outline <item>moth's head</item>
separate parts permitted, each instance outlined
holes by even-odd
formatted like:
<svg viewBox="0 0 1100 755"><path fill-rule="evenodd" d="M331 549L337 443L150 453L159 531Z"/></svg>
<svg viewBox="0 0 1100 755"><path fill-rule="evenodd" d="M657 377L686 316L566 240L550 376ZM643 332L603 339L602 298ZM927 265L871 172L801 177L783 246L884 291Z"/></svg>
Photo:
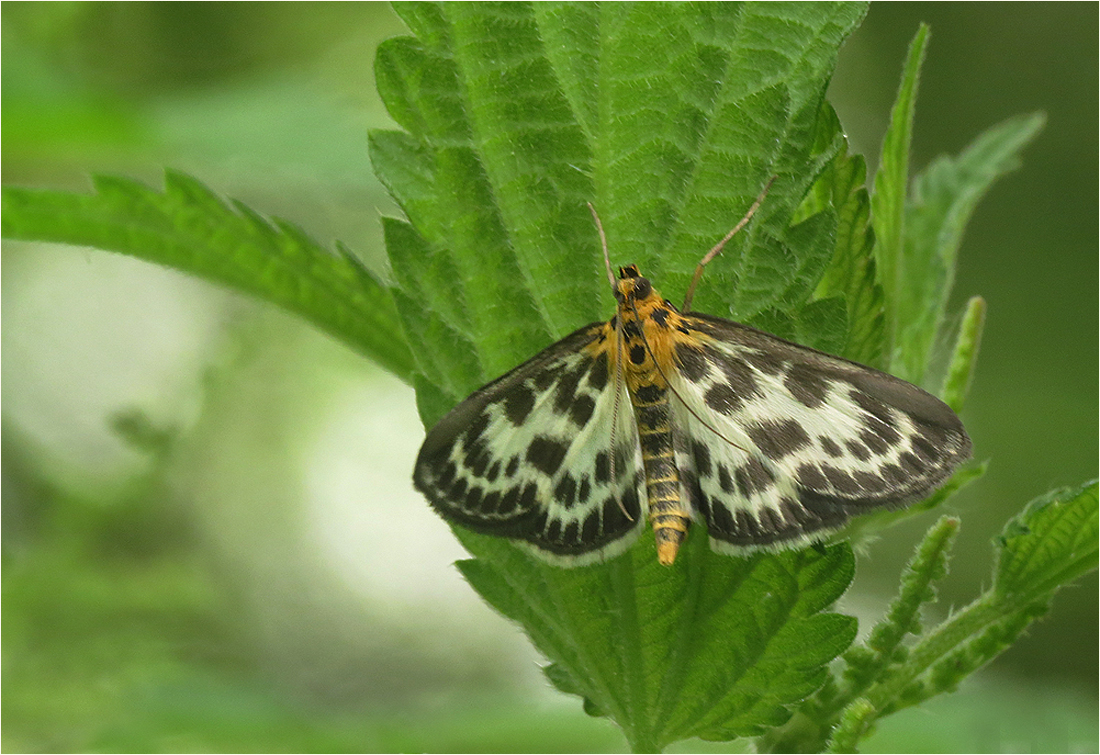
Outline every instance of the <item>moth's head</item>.
<svg viewBox="0 0 1100 755"><path fill-rule="evenodd" d="M644 300L653 294L653 287L648 279L641 276L636 265L631 265L619 268L619 279L615 282L614 295L617 301L621 303Z"/></svg>

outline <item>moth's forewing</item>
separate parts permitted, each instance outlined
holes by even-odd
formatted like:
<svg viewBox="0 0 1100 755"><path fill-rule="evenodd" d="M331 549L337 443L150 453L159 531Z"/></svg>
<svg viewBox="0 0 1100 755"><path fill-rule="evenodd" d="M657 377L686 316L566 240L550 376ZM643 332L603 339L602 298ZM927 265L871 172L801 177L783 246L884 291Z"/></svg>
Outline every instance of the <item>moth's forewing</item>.
<svg viewBox="0 0 1100 755"><path fill-rule="evenodd" d="M799 546L842 526L848 517L881 507L896 507L928 495L970 456L971 442L956 414L940 400L913 385L885 373L716 317L692 313L688 317L701 334L696 349L684 347L673 389L680 400L676 422L678 460L693 507L707 524L710 535L733 549Z"/></svg>
<svg viewBox="0 0 1100 755"><path fill-rule="evenodd" d="M600 349L587 348L605 334L606 324L598 323L583 327L465 399L430 430L418 456L413 483L444 518L478 532L518 539L531 545L539 555L563 566L590 563L625 550L644 524L644 480L633 417L623 385L616 387Z"/></svg>

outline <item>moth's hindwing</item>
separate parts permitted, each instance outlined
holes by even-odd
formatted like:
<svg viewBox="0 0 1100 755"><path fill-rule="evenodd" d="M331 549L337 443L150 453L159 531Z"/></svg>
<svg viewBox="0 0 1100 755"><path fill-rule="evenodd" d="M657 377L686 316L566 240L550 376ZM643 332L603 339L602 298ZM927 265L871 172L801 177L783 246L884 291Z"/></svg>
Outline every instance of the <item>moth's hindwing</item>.
<svg viewBox="0 0 1100 755"><path fill-rule="evenodd" d="M605 322L583 327L465 399L431 429L419 453L414 474L415 485L444 518L478 532L526 541L543 558L561 565L575 566L602 560L626 550L643 527L644 474L633 412L625 386L611 374L606 350L589 349L607 329Z"/></svg>
<svg viewBox="0 0 1100 755"><path fill-rule="evenodd" d="M930 494L970 455L970 441L957 415L941 401L911 384L880 371L789 342L721 318L694 313L683 315L692 337L679 339L675 347L675 367L668 376L673 392L673 430L684 491L696 515L705 521L715 549L732 552L771 547L798 547L842 526L849 517L880 507L895 507Z"/></svg>

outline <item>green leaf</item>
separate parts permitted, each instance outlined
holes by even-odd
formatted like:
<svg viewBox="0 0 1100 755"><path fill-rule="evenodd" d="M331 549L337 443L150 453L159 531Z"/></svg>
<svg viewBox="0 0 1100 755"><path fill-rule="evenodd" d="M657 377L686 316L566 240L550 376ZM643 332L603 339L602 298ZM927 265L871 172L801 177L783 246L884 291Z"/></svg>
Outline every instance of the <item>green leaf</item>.
<svg viewBox="0 0 1100 755"><path fill-rule="evenodd" d="M225 202L197 180L177 172L166 171L166 191L162 194L127 179L99 177L94 180L96 193L90 195L50 190L3 188L2 232L5 238L91 246L128 255L181 270L270 301L300 315L406 380L412 380L412 359L389 291L348 251L338 244L335 254L326 251L295 226L277 219L267 220L240 202Z"/></svg>
<svg viewBox="0 0 1100 755"><path fill-rule="evenodd" d="M660 567L648 546L605 565L565 570L546 565L500 539L465 534L462 541L477 558L458 564L464 576L499 612L520 623L552 663L546 674L560 690L586 697L586 711L614 718L634 745L656 748L689 736L723 740L758 733L789 718L788 707L809 695L824 681L827 663L849 645L855 634L855 619L822 611L844 592L855 570L851 550L845 545L743 559L713 554L703 537L690 538L674 568Z"/></svg>
<svg viewBox="0 0 1100 755"><path fill-rule="evenodd" d="M878 268L878 275L884 291L885 314L889 351L886 356L887 369L891 371L897 361L894 351L896 347L896 331L903 316L898 307L899 290L905 287L903 254L905 250L905 216L909 169L909 155L920 70L925 52L929 30L928 25L922 24L910 45L901 81L883 144L879 166L874 179L874 192L871 200L875 241L875 256Z"/></svg>
<svg viewBox="0 0 1100 755"><path fill-rule="evenodd" d="M414 343L417 368L437 396L419 403L429 425L471 391L578 327L609 316L611 309L599 243L586 202L594 204L605 226L614 263L637 263L672 299L682 295L701 256L740 219L772 174L778 177L759 213L709 267L695 299L696 309L753 323L777 316L797 322L835 253L838 211L827 202L791 222L810 189L843 149L843 135L822 100L839 44L864 15L864 5L683 4L418 4L396 6L415 36L389 40L379 48L375 71L381 96L403 132L373 132L370 143L373 166L409 220L387 222L387 246L399 287L398 309ZM847 342L833 316L810 319L810 343Z"/></svg>
<svg viewBox="0 0 1100 755"><path fill-rule="evenodd" d="M862 156L849 154L842 149L816 184L808 200L821 209L836 207L838 221L833 259L816 287L815 298L839 297L845 303L848 327L846 341L838 348L827 350L863 364L879 365L884 347L884 299L881 285L877 282L874 252L874 237L870 220L871 203L865 186L866 166ZM825 116L837 119L830 106Z"/></svg>
<svg viewBox="0 0 1100 755"><path fill-rule="evenodd" d="M965 227L978 202L998 178L1020 166L1019 152L1038 134L1046 119L1041 113L1012 118L986 131L956 158L939 157L915 180L911 199L906 208L904 254L899 266L894 302L896 314L895 349L897 374L914 382L921 382L941 325L954 279L955 260Z"/></svg>
<svg viewBox="0 0 1100 755"><path fill-rule="evenodd" d="M849 341L847 305L835 295L815 297L819 281L837 255L838 205L848 213L845 242L862 248L856 180L836 118L823 99L838 47L866 10L852 4L398 4L396 8L416 36L389 40L379 48L375 71L380 93L402 132L373 132L370 139L372 164L408 218L385 220L386 241L396 282L395 301L416 358L419 409L429 425L467 394L580 326L611 315L600 243L586 203L598 209L615 263L637 263L669 296L682 296L701 256L741 218L773 174L777 178L755 218L710 266L694 301L698 310L776 326L806 343L842 350ZM546 674L560 690L583 695L587 712L615 719L635 750L650 750L689 736L719 739L758 733L787 719L791 705L811 694L827 679L826 666L854 637L854 619L822 612L842 593L852 576L848 547L738 559L714 555L698 528L671 569L658 566L650 539L609 563L565 571L534 560L509 542L456 530L475 559L459 564L464 576L498 611L520 623L551 663Z"/></svg>
<svg viewBox="0 0 1100 755"><path fill-rule="evenodd" d="M1098 548L1097 482L1093 481L1075 489L1059 489L1035 500L1018 516L1009 522L998 539L999 549L994 588L999 594L1021 596L1028 600L1045 596L1059 587L1096 568Z"/></svg>
<svg viewBox="0 0 1100 755"><path fill-rule="evenodd" d="M909 153L920 70L928 40L928 27L922 24L911 44L876 174L871 202L877 272L883 290L886 336L886 370L912 382L922 384L954 280L955 259L966 224L977 203L996 179L1018 166L1018 153L1040 130L1044 117L1037 115L1013 118L986 132L956 158L939 157L915 181L908 200Z"/></svg>

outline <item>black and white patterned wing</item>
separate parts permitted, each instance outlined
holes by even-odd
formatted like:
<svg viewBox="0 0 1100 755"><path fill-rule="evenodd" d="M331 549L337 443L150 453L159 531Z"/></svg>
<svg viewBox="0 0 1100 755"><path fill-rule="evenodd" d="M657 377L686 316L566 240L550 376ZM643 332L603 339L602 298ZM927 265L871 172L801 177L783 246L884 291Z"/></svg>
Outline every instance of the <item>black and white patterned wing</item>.
<svg viewBox="0 0 1100 755"><path fill-rule="evenodd" d="M517 539L532 546L538 555L558 565L577 566L605 559L626 550L643 527L644 473L637 432L627 388L610 373L606 346L598 348L600 336L608 332L607 324L595 324L582 328L468 397L430 430L417 459L413 482L442 517L475 531Z"/></svg>
<svg viewBox="0 0 1100 755"><path fill-rule="evenodd" d="M895 507L930 494L970 455L971 443L958 417L941 401L911 384L882 372L790 342L720 318L693 313L684 316L694 337L676 343L676 369L669 377L673 390L673 423L678 463L694 512L705 520L715 548L732 553L764 547L799 547L841 527L849 517L881 507Z"/></svg>

